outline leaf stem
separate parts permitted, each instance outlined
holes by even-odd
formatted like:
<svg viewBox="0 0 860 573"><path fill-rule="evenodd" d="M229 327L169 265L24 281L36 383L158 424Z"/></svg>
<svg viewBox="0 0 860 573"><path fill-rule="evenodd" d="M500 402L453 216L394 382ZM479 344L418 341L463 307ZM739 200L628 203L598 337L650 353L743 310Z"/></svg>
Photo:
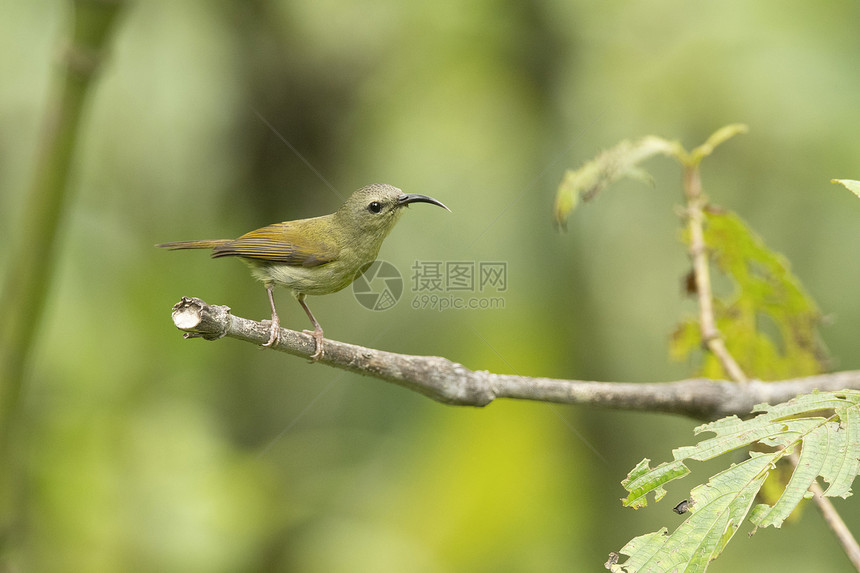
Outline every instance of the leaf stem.
<svg viewBox="0 0 860 573"><path fill-rule="evenodd" d="M708 201L703 193L698 163L691 164L687 163L684 167L683 176L683 187L687 202L686 212L690 237L689 254L692 260L700 315L700 329L703 345L717 357L728 377L735 382L746 384L749 379L728 350L720 332L717 328L713 308L713 298L711 286L707 247L704 237L704 209Z"/></svg>
<svg viewBox="0 0 860 573"><path fill-rule="evenodd" d="M855 569L860 573L860 545L851 532L829 499L825 497L822 489L816 480L810 488L813 494L813 499L817 505L827 526L832 530Z"/></svg>
<svg viewBox="0 0 860 573"><path fill-rule="evenodd" d="M825 495L821 486L816 479L809 488L813 495L813 500L816 504L826 524L833 532L855 569L860 573L860 546L840 515L831 502ZM799 457L795 451L787 459L796 468L799 462Z"/></svg>

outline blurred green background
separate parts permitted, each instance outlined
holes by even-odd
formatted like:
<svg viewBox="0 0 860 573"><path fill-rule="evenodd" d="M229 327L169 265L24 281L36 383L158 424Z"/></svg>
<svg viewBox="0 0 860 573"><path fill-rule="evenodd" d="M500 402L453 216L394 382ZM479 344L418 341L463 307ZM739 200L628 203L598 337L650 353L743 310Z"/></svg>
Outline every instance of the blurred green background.
<svg viewBox="0 0 860 573"><path fill-rule="evenodd" d="M687 260L678 239L679 172L668 159L646 164L657 184L621 183L571 218L567 234L556 233L549 220L554 192L564 172L624 138L656 133L694 147L724 123L745 122L752 130L719 148L703 165L704 185L714 202L737 211L777 250L782 251L830 320L822 332L838 369L858 369L860 202L830 178L860 178L859 2L789 0L538 2L256 1L251 2L150 0L133 3L119 23L109 58L87 108L54 277L25 389L27 540L14 558L28 571L522 572L600 570L608 554L636 535L681 523L671 509L706 472L674 485L665 502L638 512L620 508L621 480L642 457L666 460L672 447L692 442L692 419L503 401L482 409L446 407L403 389L234 341L184 341L170 322L170 308L183 294L230 306L236 315L268 318L266 294L239 262L156 250L158 241L232 237L269 223L333 212L354 188L380 181L443 200L454 213L417 205L401 220L379 255L399 268L407 281L404 299L392 310L373 312L358 305L350 290L309 301L328 337L397 352L446 356L475 370L613 381L660 381L686 377L696 365L669 363L666 342L677 319L696 310L681 294ZM71 9L60 0L0 1L0 270L9 259L62 47L69 33ZM811 506L799 522L735 539L712 571L851 571L847 561ZM411 308L410 268L415 261L505 261L509 274L503 309L432 311ZM284 327L307 328L305 315L284 291L277 298ZM860 512L856 499L836 504L856 533Z"/></svg>

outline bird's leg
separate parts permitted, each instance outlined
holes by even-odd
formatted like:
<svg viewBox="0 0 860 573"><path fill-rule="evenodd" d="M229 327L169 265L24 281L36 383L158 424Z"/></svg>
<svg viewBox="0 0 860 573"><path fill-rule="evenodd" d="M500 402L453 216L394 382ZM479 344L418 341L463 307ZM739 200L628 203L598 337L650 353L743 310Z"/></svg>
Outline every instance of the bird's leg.
<svg viewBox="0 0 860 573"><path fill-rule="evenodd" d="M312 336L315 341L315 351L310 358L313 363L323 356L323 331L320 325L313 315L310 309L304 301L305 295L303 294L297 295L297 300L304 310L314 326L314 331L303 330L303 332Z"/></svg>
<svg viewBox="0 0 860 573"><path fill-rule="evenodd" d="M274 285L267 284L266 286L267 292L271 307L272 313L270 339L262 346L267 347L271 347L279 342L280 334L280 324L273 297L273 291Z"/></svg>

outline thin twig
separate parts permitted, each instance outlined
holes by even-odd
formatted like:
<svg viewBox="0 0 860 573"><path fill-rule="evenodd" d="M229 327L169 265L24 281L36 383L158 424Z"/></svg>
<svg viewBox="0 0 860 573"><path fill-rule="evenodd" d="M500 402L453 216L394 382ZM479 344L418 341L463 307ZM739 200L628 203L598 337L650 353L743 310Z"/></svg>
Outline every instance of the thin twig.
<svg viewBox="0 0 860 573"><path fill-rule="evenodd" d="M319 363L377 378L420 393L440 402L453 405L484 406L499 398L586 405L615 409L679 414L701 420L711 420L734 414L741 416L748 415L755 405L762 403L777 404L813 390L834 391L845 389L860 389L860 371L850 371L775 382L752 381L741 386L732 382L699 378L670 382L645 383L605 382L558 379L496 374L485 371L474 371L442 357L405 355L325 339L323 356ZM230 337L261 345L269 340L269 321L258 322L232 315L228 307L209 305L200 299L184 297L173 309L173 322L191 338L200 337L211 340ZM274 349L308 359L316 348L312 337L297 331L281 329L280 339Z"/></svg>
<svg viewBox="0 0 860 573"><path fill-rule="evenodd" d="M711 286L707 247L704 237L704 208L707 201L702 192L700 173L697 165L684 167L684 191L687 198L687 207L686 212L690 237L689 253L692 260L700 317L700 330L703 343L720 362L724 370L730 379L741 384L747 383L749 379L728 350L716 324L713 308L713 298Z"/></svg>
<svg viewBox="0 0 860 573"><path fill-rule="evenodd" d="M809 489L813 495L813 499L828 526L834 533L854 567L860 573L860 546L855 538L831 502L825 495L824 490L818 482L814 480ZM794 452L786 458L796 469L800 461L800 457Z"/></svg>
<svg viewBox="0 0 860 573"><path fill-rule="evenodd" d="M823 495L823 491L820 485L815 481L810 489L813 493L813 499L817 505L826 523L834 533L844 550L848 558L857 571L860 572L860 546L847 526L829 499Z"/></svg>

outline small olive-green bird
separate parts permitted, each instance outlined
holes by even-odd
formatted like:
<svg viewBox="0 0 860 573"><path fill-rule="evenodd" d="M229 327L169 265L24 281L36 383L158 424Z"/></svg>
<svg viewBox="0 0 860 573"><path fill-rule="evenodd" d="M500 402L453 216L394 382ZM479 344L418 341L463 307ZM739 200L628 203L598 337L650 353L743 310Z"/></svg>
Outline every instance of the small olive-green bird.
<svg viewBox="0 0 860 573"><path fill-rule="evenodd" d="M273 224L250 232L236 239L185 241L165 243L156 246L168 249L212 249L212 258L235 256L250 266L253 276L264 283L272 310L271 335L265 346L271 347L279 341L280 323L273 297L273 287L282 286L290 290L303 308L314 327L313 331L304 331L315 339L315 350L311 360L319 359L323 352L323 330L304 300L307 295L323 295L337 292L352 283L376 258L383 241L393 228L402 213L402 208L412 203L421 202L430 203L451 211L442 202L424 195L405 194L398 188L384 184L373 184L355 191L337 212L328 215Z"/></svg>

